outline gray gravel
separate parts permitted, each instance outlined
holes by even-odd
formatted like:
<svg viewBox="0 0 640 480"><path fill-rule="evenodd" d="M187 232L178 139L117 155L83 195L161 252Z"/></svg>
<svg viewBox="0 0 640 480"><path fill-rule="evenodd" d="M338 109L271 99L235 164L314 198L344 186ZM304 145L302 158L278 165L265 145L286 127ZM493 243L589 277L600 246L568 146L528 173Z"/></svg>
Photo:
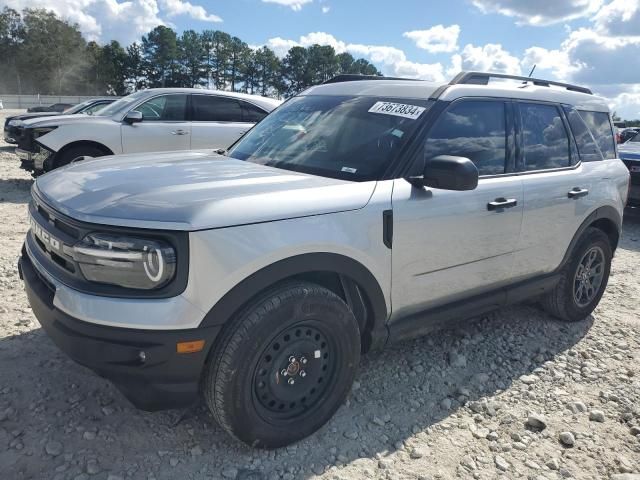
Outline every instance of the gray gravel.
<svg viewBox="0 0 640 480"><path fill-rule="evenodd" d="M573 325L557 323L531 304L512 308L429 337L391 347L382 353L365 357L350 398L328 425L310 438L287 448L269 452L252 450L232 441L215 423L202 404L183 411L146 413L135 410L111 384L67 359L41 331L28 306L17 274L16 263L27 226L26 217L30 177L19 169L11 148L0 142L0 472L1 479L93 479L106 480L145 479L437 479L460 478L640 480L640 215L627 218L608 290L593 317Z"/></svg>

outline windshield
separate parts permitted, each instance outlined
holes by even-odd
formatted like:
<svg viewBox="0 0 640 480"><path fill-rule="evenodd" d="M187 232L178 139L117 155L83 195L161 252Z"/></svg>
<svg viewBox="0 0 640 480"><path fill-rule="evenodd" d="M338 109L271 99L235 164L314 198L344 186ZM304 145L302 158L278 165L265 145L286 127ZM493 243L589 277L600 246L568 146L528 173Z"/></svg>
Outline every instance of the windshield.
<svg viewBox="0 0 640 480"><path fill-rule="evenodd" d="M95 116L112 116L120 113L124 113L124 110L128 108L131 104L144 97L148 93L145 91L140 91L122 98L110 104L99 110L94 113Z"/></svg>
<svg viewBox="0 0 640 480"><path fill-rule="evenodd" d="M640 133L635 133L628 141L628 143L640 143Z"/></svg>
<svg viewBox="0 0 640 480"><path fill-rule="evenodd" d="M357 96L336 96L310 95L292 98L260 122L229 150L228 155L234 158L284 169L355 181L364 181L378 179L409 140L419 124L419 120L432 102L421 99L405 99Z"/></svg>
<svg viewBox="0 0 640 480"><path fill-rule="evenodd" d="M70 108L63 113L66 114L72 114L81 113L87 106L91 105L94 101L92 100L88 100L86 101L78 104Z"/></svg>

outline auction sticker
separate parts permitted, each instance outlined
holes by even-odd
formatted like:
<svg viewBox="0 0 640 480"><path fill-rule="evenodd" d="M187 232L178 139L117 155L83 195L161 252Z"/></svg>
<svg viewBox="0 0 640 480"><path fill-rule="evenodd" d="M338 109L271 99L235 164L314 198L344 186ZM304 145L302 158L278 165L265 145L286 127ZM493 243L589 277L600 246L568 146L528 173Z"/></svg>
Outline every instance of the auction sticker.
<svg viewBox="0 0 640 480"><path fill-rule="evenodd" d="M383 114L403 117L416 120L427 108L413 105L378 101L367 112L374 113Z"/></svg>

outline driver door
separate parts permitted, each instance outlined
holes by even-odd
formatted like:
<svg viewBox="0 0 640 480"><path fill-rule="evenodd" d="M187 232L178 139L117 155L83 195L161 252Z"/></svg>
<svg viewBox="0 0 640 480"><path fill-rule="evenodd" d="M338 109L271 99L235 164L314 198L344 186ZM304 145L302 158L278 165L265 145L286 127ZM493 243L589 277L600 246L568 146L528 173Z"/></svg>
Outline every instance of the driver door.
<svg viewBox="0 0 640 480"><path fill-rule="evenodd" d="M123 153L130 153L179 150L187 150L191 148L191 124L187 119L187 109L188 95L182 94L170 94L153 97L132 110L140 111L143 115L142 122L132 124L122 123L121 130Z"/></svg>
<svg viewBox="0 0 640 480"><path fill-rule="evenodd" d="M416 188L403 179L394 180L392 200L393 216L392 291L393 319L490 291L510 281L514 260L514 251L518 243L523 215L523 185L520 177L509 174L513 157L515 136L511 120L511 106L509 102L473 99L454 102L441 114L427 136L424 148L425 161L439 155L450 155L466 157L473 161L479 171L480 176L477 188L471 191L450 191L433 188Z"/></svg>

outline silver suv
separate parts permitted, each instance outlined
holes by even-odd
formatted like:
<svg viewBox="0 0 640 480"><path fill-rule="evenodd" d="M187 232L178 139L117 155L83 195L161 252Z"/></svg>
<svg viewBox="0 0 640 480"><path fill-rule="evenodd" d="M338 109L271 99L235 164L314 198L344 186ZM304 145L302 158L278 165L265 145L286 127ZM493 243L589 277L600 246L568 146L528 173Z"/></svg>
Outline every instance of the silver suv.
<svg viewBox="0 0 640 480"><path fill-rule="evenodd" d="M189 405L202 393L219 424L235 437L255 447L279 447L301 439L324 425L349 394L362 353L532 297L561 321L577 322L591 314L603 294L620 233L630 174L617 155L607 104L585 88L535 79L472 72L460 74L449 85L437 86L420 81L342 76L303 92L276 109L225 153L191 151L120 156L80 162L40 177L32 188L31 225L19 263L32 310L55 343L77 361L109 379L138 407L149 410Z"/></svg>

